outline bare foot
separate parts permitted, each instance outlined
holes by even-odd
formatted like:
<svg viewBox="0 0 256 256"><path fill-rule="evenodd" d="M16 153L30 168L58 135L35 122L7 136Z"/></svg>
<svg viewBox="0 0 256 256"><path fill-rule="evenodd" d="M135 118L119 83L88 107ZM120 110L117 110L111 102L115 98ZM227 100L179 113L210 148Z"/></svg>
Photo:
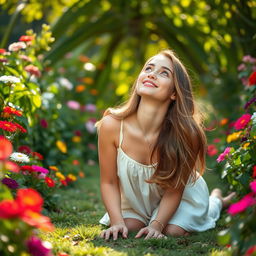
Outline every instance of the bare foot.
<svg viewBox="0 0 256 256"><path fill-rule="evenodd" d="M223 208L225 208L229 206L230 205L231 201L236 194L235 192L230 193L230 194L225 197L222 196L222 192L221 189L217 188L216 188L212 190L211 195L212 196L219 198L221 200Z"/></svg>

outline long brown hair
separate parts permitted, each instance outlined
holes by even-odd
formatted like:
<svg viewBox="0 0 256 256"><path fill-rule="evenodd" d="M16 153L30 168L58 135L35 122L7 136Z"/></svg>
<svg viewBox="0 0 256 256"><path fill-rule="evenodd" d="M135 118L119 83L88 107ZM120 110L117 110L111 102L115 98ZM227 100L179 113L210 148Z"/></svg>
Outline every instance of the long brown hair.
<svg viewBox="0 0 256 256"><path fill-rule="evenodd" d="M158 163L152 176L147 182L157 184L164 188L179 188L185 186L188 180L194 182L197 178L197 170L200 174L204 174L205 166L206 138L202 127L201 116L196 108L192 92L192 88L189 76L184 66L171 50L164 50L159 53L170 59L173 65L173 73L174 86L176 94L176 100L171 103L166 114L157 140L151 155L151 163L154 152L157 152ZM109 108L105 111L104 116L109 114L118 119L123 119L128 116L137 111L138 106L141 98L136 92L136 87L137 81L135 81L128 101L115 108ZM99 121L97 126L101 125Z"/></svg>

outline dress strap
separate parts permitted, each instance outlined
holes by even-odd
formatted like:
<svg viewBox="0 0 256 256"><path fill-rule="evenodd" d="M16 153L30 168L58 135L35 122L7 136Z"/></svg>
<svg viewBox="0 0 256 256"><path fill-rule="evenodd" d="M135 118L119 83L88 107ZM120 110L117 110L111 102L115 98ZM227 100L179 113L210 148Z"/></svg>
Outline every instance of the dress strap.
<svg viewBox="0 0 256 256"><path fill-rule="evenodd" d="M121 121L120 129L119 142L119 147L120 149L123 139L123 118Z"/></svg>

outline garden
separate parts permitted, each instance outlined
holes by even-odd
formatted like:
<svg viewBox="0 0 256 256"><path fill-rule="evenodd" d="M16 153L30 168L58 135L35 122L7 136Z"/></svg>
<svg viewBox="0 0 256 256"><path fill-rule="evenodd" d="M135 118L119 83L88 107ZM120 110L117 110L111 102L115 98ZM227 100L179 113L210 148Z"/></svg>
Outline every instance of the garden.
<svg viewBox="0 0 256 256"><path fill-rule="evenodd" d="M256 2L252 0L179 0L133 0L129 1L121 0L44 0L0 0L0 193L0 256L83 256L87 255L146 256L175 255L243 256L256 255L256 32ZM195 98L204 114L204 127L208 143L206 155L207 168L204 177L210 190L218 186L224 193L237 192L230 206L223 211L215 229L183 237L169 237L165 239L135 239L133 232L125 239L105 241L98 236L104 228L98 221L105 212L100 193L97 133L95 125L108 107L117 105L128 99L130 88L147 58L166 48L174 50L185 65L192 79Z"/></svg>

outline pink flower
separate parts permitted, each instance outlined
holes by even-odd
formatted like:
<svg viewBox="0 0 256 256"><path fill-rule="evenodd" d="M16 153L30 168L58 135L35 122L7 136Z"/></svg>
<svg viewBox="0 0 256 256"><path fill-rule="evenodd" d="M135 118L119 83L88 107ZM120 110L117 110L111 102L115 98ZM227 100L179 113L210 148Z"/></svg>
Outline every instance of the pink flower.
<svg viewBox="0 0 256 256"><path fill-rule="evenodd" d="M208 145L207 149L207 153L209 156L213 156L217 154L218 152L218 151L215 145L213 144L209 145Z"/></svg>
<svg viewBox="0 0 256 256"><path fill-rule="evenodd" d="M246 195L239 201L238 202L231 205L230 206L227 211L230 215L235 215L239 213L244 211L245 210L249 207L256 204L256 200L253 197L253 193L250 193Z"/></svg>
<svg viewBox="0 0 256 256"><path fill-rule="evenodd" d="M33 171L42 173L47 174L49 173L49 169L48 171L47 169L40 166L34 165L32 165L32 167Z"/></svg>
<svg viewBox="0 0 256 256"><path fill-rule="evenodd" d="M50 256L52 255L51 250L52 249L48 248L50 246L45 246L45 244L38 238L34 236L33 236L29 238L26 243L29 253L33 256Z"/></svg>
<svg viewBox="0 0 256 256"><path fill-rule="evenodd" d="M244 129L250 120L251 119L251 115L249 114L245 114L243 115L238 119L237 120L234 125L234 128L237 130Z"/></svg>
<svg viewBox="0 0 256 256"><path fill-rule="evenodd" d="M226 155L228 155L230 153L231 147L227 147L224 151L224 152L219 155L217 159L217 162L221 162L225 159Z"/></svg>
<svg viewBox="0 0 256 256"><path fill-rule="evenodd" d="M245 55L242 60L245 62L251 63L255 63L256 61L256 59L249 55Z"/></svg>
<svg viewBox="0 0 256 256"><path fill-rule="evenodd" d="M255 180L251 182L250 185L251 190L255 193L256 193L256 180Z"/></svg>
<svg viewBox="0 0 256 256"><path fill-rule="evenodd" d="M91 133L95 133L96 129L95 125L95 121L92 119L88 120L85 124L85 126L88 132Z"/></svg>
<svg viewBox="0 0 256 256"><path fill-rule="evenodd" d="M8 50L11 51L19 51L21 49L25 49L26 48L26 44L23 42L15 42L17 43L13 43L9 45Z"/></svg>
<svg viewBox="0 0 256 256"><path fill-rule="evenodd" d="M26 71L32 75L37 76L35 77L39 77L41 76L41 72L38 67L35 66L30 64L31 65L29 65L24 68Z"/></svg>
<svg viewBox="0 0 256 256"><path fill-rule="evenodd" d="M222 140L220 138L216 138L212 141L215 143L218 143Z"/></svg>
<svg viewBox="0 0 256 256"><path fill-rule="evenodd" d="M67 106L71 109L78 110L80 109L80 103L76 101L71 100L67 102Z"/></svg>
<svg viewBox="0 0 256 256"><path fill-rule="evenodd" d="M239 65L237 69L239 70L237 71L241 71L246 69L246 67L244 63L243 63Z"/></svg>

